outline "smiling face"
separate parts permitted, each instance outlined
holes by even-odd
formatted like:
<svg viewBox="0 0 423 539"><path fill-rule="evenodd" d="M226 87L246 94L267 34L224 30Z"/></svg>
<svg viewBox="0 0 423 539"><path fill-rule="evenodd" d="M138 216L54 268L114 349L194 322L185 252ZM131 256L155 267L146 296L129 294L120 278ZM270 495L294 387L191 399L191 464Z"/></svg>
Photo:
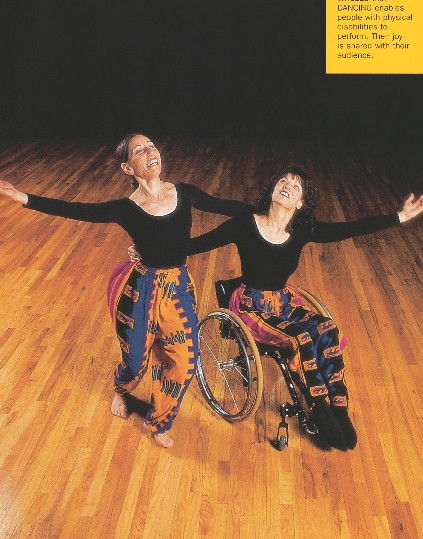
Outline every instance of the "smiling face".
<svg viewBox="0 0 423 539"><path fill-rule="evenodd" d="M131 140L128 146L128 159L126 163L121 163L122 170L128 175L132 175L137 179L150 179L158 177L161 171L161 159L160 154L152 141L143 135L136 135Z"/></svg>
<svg viewBox="0 0 423 539"><path fill-rule="evenodd" d="M303 189L300 176L294 174L289 172L282 176L276 184L272 196L272 203L277 204L287 209L300 209L303 204L302 198L303 196Z"/></svg>

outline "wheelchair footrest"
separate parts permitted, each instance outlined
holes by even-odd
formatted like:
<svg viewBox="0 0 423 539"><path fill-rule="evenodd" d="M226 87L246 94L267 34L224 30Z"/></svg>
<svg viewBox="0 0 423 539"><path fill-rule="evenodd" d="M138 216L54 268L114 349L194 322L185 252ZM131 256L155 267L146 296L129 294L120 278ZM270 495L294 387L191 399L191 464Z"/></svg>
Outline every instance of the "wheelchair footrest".
<svg viewBox="0 0 423 539"><path fill-rule="evenodd" d="M318 427L314 421L310 418L305 423L305 427L308 433L313 435L318 433Z"/></svg>
<svg viewBox="0 0 423 539"><path fill-rule="evenodd" d="M282 421L279 426L279 431L283 425L287 425L285 419L292 417L297 416L301 427L305 428L308 433L313 435L318 432L318 428L312 418L313 417L307 418L306 414L304 410L301 406L296 407L296 406L290 403L285 403L280 405L280 413Z"/></svg>

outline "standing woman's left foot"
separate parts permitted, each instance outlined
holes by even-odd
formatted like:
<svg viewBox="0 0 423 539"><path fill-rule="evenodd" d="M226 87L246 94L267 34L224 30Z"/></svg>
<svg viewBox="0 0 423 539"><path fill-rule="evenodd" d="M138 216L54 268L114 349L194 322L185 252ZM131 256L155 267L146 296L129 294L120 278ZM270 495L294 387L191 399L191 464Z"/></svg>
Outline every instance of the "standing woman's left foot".
<svg viewBox="0 0 423 539"><path fill-rule="evenodd" d="M169 448L173 446L175 441L171 438L165 433L161 433L159 434L153 434L153 436L157 444L165 448Z"/></svg>
<svg viewBox="0 0 423 539"><path fill-rule="evenodd" d="M149 428L147 423L144 420L143 425L144 429L150 431L156 443L162 447L167 448L171 448L174 444L174 440L167 435L166 432L162 433L152 433Z"/></svg>

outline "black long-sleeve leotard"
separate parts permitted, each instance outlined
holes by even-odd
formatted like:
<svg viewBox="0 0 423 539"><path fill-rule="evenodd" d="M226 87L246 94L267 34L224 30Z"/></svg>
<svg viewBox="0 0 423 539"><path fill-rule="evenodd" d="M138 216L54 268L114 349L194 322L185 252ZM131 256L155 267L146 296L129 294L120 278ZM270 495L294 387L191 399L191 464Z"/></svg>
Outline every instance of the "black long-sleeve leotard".
<svg viewBox="0 0 423 539"><path fill-rule="evenodd" d="M156 216L149 214L130 199L126 198L100 203L89 203L71 202L28 194L28 202L24 207L52 215L83 221L101 223L117 223L130 235L139 253L142 253L143 263L148 266L156 268L178 267L185 264L188 252L192 222L191 208L195 208L199 210L230 216L237 215L248 210L250 206L242 202L231 200L224 200L209 195L197 187L182 182L175 185L177 193L177 205L174 211L164 216Z"/></svg>
<svg viewBox="0 0 423 539"><path fill-rule="evenodd" d="M320 243L333 242L378 231L391 226L399 222L398 213L381 216L370 217L351 222L343 222L329 223L316 221L313 227L300 232L293 232L283 244L273 244L265 240L258 229L252 212L246 212L227 221L215 229L191 240L189 251L190 255L211 250L232 243L236 244L240 257L243 282L247 287L262 290L280 290L284 288L291 274L297 269L301 252L306 244L311 242Z"/></svg>

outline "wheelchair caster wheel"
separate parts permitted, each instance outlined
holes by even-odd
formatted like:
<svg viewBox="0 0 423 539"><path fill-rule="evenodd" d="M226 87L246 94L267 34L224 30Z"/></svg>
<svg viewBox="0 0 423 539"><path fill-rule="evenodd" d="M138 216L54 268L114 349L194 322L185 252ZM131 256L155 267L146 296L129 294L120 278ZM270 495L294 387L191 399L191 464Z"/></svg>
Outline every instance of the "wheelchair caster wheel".
<svg viewBox="0 0 423 539"><path fill-rule="evenodd" d="M284 450L288 445L288 425L284 419L281 423L279 423L278 429L276 437L274 444L276 448L280 451Z"/></svg>
<svg viewBox="0 0 423 539"><path fill-rule="evenodd" d="M281 436L276 442L276 446L279 451L281 451L285 449L288 445L288 441L286 436Z"/></svg>

